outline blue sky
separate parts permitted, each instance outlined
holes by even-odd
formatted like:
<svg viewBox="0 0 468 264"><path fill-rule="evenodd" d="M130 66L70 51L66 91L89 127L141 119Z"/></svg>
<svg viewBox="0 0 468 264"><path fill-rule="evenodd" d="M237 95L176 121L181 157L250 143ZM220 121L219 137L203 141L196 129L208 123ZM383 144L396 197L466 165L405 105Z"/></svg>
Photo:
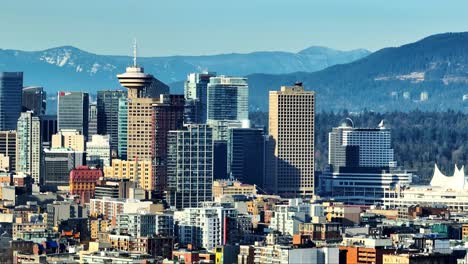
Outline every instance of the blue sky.
<svg viewBox="0 0 468 264"><path fill-rule="evenodd" d="M12 1L2 1L0 11L0 48L7 49L38 50L64 45L72 45L91 52L102 54L130 55L133 38L137 37L139 44L139 55L144 56L181 55L193 55L270 50L297 51L312 45L319 45L346 50L358 48L366 48L374 51L384 47L402 45L435 33L468 31L468 1L396 0L325 0L321 1L309 0L234 0L229 1L215 0L198 1L192 0L173 0L169 1L153 0L79 0L75 1L55 0L16 0Z"/></svg>

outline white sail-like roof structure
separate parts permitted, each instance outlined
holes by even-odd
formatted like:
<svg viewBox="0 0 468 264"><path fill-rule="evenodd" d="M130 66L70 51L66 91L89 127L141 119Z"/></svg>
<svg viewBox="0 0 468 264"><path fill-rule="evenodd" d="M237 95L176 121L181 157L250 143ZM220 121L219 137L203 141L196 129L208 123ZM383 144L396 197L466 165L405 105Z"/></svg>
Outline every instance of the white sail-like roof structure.
<svg viewBox="0 0 468 264"><path fill-rule="evenodd" d="M458 190L463 190L468 189L468 184L466 184L466 176L464 173L464 166L462 166L460 170L455 164L455 168L453 176L447 176L442 173L439 169L437 165L438 164L435 164L434 173L431 181L430 184L432 187L438 187L447 189Z"/></svg>

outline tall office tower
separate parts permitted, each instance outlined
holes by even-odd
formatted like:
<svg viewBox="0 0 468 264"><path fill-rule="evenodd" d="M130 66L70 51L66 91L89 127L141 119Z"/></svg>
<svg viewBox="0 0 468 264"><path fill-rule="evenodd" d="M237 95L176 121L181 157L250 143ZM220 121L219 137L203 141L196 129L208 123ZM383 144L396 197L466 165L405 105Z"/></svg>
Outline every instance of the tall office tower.
<svg viewBox="0 0 468 264"><path fill-rule="evenodd" d="M86 139L88 135L89 110L89 97L88 93L78 92L58 92L58 130L65 129L74 129L80 132Z"/></svg>
<svg viewBox="0 0 468 264"><path fill-rule="evenodd" d="M152 140L154 132L153 115L153 109L152 104L159 102L159 98L143 98L143 92L144 88L151 84L154 78L152 75L144 73L144 68L137 66L136 59L136 44L134 50L134 59L133 66L127 67L125 73L117 75L120 84L128 89L128 108L127 131L127 160L148 160L152 161L154 154L154 148Z"/></svg>
<svg viewBox="0 0 468 264"><path fill-rule="evenodd" d="M51 149L68 148L77 151L84 152L86 147L85 142L86 142L84 137L79 131L72 129L65 129L61 130L56 134L52 136L52 142Z"/></svg>
<svg viewBox="0 0 468 264"><path fill-rule="evenodd" d="M195 110L196 111L191 113L197 116L191 116L191 120L197 120L190 123L199 123L201 124L206 123L207 117L207 87L211 77L215 77L217 72L203 72L201 73L192 73L187 76L187 80L184 85L185 98L187 102L187 106Z"/></svg>
<svg viewBox="0 0 468 264"><path fill-rule="evenodd" d="M75 151L71 149L63 148L59 149L44 149L44 169L43 184L46 189L54 190L58 188L59 189L67 190L69 187L69 172L74 168L84 165L85 159L85 152Z"/></svg>
<svg viewBox="0 0 468 264"><path fill-rule="evenodd" d="M270 91L269 96L269 132L275 144L274 151L274 177L278 194L291 197L297 196L310 197L314 194L314 121L315 93L311 91L305 91L301 83L297 83L293 87L282 86L280 91Z"/></svg>
<svg viewBox="0 0 468 264"><path fill-rule="evenodd" d="M394 152L391 146L391 130L385 127L382 121L377 128L355 128L351 119L346 119L339 127L333 128L329 135L329 167L324 170L320 178L320 187L321 195L334 198L335 200L352 204L368 204L383 203L385 193L393 189L397 186L410 185L412 178L412 174L398 167L397 163L394 159Z"/></svg>
<svg viewBox="0 0 468 264"><path fill-rule="evenodd" d="M127 159L127 136L128 114L128 102L127 98L121 98L119 99L118 108L118 150L117 148L118 157L125 160Z"/></svg>
<svg viewBox="0 0 468 264"><path fill-rule="evenodd" d="M17 123L19 117L22 110L22 99L23 77L23 72L0 72L0 131L15 130Z"/></svg>
<svg viewBox="0 0 468 264"><path fill-rule="evenodd" d="M148 160L152 161L154 157L154 148L153 141L155 128L155 124L153 124L153 104L158 102L158 99L148 98L136 98L132 99L129 99L128 108L127 143L127 160Z"/></svg>
<svg viewBox="0 0 468 264"><path fill-rule="evenodd" d="M109 135L111 147L115 152L118 147L118 134L119 100L126 98L126 91L122 90L108 90L106 91L98 91L97 97L98 117L98 134L103 135Z"/></svg>
<svg viewBox="0 0 468 264"><path fill-rule="evenodd" d="M97 135L98 133L97 129L98 123L98 121L97 116L98 118L98 113L97 104L95 103L90 103L89 107L89 111L88 116L89 114L88 131L88 136L90 139L93 135Z"/></svg>
<svg viewBox="0 0 468 264"><path fill-rule="evenodd" d="M200 202L211 201L212 197L213 167L212 168L213 152L212 129L206 125L187 125L184 130L178 130L170 131L168 137L168 161L167 165L168 177L168 203L175 208L199 207Z"/></svg>
<svg viewBox="0 0 468 264"><path fill-rule="evenodd" d="M338 127L333 128L329 135L329 163L335 171L342 167L371 167L384 168L393 167L397 164L394 160L394 152L391 146L391 130L385 127L383 121L379 125L379 127L374 129L370 128L354 128L352 121L349 118Z"/></svg>
<svg viewBox="0 0 468 264"><path fill-rule="evenodd" d="M111 162L111 151L109 139L109 135L93 135L91 140L86 143L86 163L88 166L104 168L104 166L110 166Z"/></svg>
<svg viewBox="0 0 468 264"><path fill-rule="evenodd" d="M33 115L33 111L22 112L17 122L16 155L16 171L31 175L31 176L35 183L40 183L41 179L42 148L41 125L39 117Z"/></svg>
<svg viewBox="0 0 468 264"><path fill-rule="evenodd" d="M167 188L167 135L170 130L178 130L183 128L184 105L185 101L183 95L172 95L162 94L158 103L153 104L153 113L154 135L153 141L154 143L154 153L153 168L155 189L161 196Z"/></svg>
<svg viewBox="0 0 468 264"><path fill-rule="evenodd" d="M263 188L264 165L264 133L262 129L244 128L235 128L233 129L229 129L228 135L227 156L227 164L228 174L233 178L247 184L254 184L262 188Z"/></svg>
<svg viewBox="0 0 468 264"><path fill-rule="evenodd" d="M41 125L41 133L42 137L43 147L50 147L52 142L52 136L57 133L57 116L55 115L44 115L40 117Z"/></svg>
<svg viewBox="0 0 468 264"><path fill-rule="evenodd" d="M24 87L22 91L22 107L29 111L33 111L36 116L41 116L45 115L46 109L46 93L42 87L32 86L28 86L30 87Z"/></svg>
<svg viewBox="0 0 468 264"><path fill-rule="evenodd" d="M241 121L248 120L248 87L247 78L218 76L220 77L211 77L207 87L207 120L236 120Z"/></svg>
<svg viewBox="0 0 468 264"><path fill-rule="evenodd" d="M0 154L2 154L8 157L9 157L9 167L10 171L15 171L16 169L16 131L0 131Z"/></svg>

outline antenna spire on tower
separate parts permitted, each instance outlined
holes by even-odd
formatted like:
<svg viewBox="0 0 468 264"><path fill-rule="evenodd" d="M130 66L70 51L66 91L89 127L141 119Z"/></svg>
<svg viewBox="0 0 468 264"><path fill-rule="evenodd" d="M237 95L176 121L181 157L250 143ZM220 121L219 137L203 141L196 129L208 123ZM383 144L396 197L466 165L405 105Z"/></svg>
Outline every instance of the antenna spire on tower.
<svg viewBox="0 0 468 264"><path fill-rule="evenodd" d="M133 66L136 67L137 67L137 61L136 63L137 57L137 41L135 37L134 41L133 52Z"/></svg>

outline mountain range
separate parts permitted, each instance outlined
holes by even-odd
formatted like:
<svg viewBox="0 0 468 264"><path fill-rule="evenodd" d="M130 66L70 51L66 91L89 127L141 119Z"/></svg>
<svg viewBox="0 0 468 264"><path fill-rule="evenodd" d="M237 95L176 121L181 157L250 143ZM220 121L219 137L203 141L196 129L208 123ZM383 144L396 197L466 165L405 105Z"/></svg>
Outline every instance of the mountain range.
<svg viewBox="0 0 468 264"><path fill-rule="evenodd" d="M185 80L188 73L206 70L215 71L221 74L235 76L243 76L254 73L261 73L282 74L300 71L311 72L323 69L333 65L350 62L368 55L369 51L362 49L347 51L341 51L323 47L312 46L297 53L285 52L255 52L247 54L226 54L206 56L181 56L159 57L144 57L138 58L138 64L145 68L145 72L150 73L160 80L166 83L171 83ZM126 67L132 63L132 58L127 56L110 56L93 54L71 46L64 46L40 51L0 50L0 71L24 71L25 85L36 85L45 87L46 91L51 95L60 90L78 90L87 91L93 94L98 90L107 89L116 89L122 87L117 83L116 75L125 71Z"/></svg>
<svg viewBox="0 0 468 264"><path fill-rule="evenodd" d="M297 81L302 81L306 89L316 91L317 111L335 111L345 109L356 112L366 109L372 111L385 112L397 110L409 111L414 109L438 111L452 109L468 112L468 32L432 35L416 42L397 47L385 48L372 53L363 49L348 51L341 51L316 46L308 48L296 53L284 52L255 52L247 54L226 54L206 56L188 56L148 57L138 58L138 64L145 67L145 71L152 74L160 80L170 85L172 93L183 93L183 83L188 73L206 70L214 71L226 75L248 77L251 109L266 111L268 106L268 90L278 90L281 85L292 85ZM0 71L24 71L25 85L37 85L44 86L50 97L60 90L79 91L88 91L93 95L98 90L120 88L115 75L123 72L133 60L127 56L116 56L98 55L83 51L71 46L66 46L40 51L0 50Z"/></svg>
<svg viewBox="0 0 468 264"><path fill-rule="evenodd" d="M311 73L299 72L288 74L256 74L248 75L251 94L251 103L254 107L262 110L267 109L269 90L278 89L282 85L291 85L296 81L301 81L307 89L316 91L317 108L324 111L346 109L350 111L361 111L365 109L378 112L420 110L441 111L449 109L468 112L468 32L448 33L433 35L416 42L399 47L385 48L377 51L361 59L345 64L331 66L323 70Z"/></svg>

